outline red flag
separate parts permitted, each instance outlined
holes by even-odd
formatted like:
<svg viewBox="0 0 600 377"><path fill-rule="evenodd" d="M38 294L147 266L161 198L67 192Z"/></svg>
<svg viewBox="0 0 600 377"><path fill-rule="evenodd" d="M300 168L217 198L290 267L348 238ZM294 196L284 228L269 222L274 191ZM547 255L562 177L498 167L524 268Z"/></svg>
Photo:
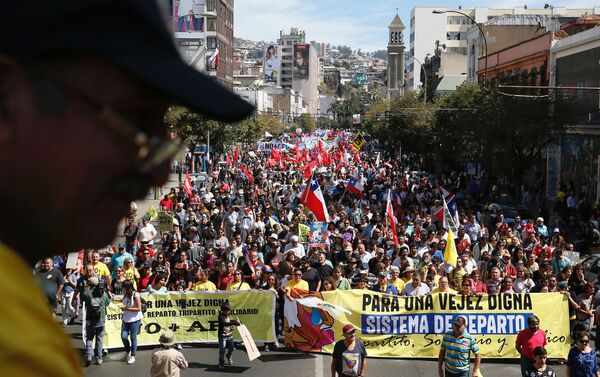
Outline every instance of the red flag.
<svg viewBox="0 0 600 377"><path fill-rule="evenodd" d="M312 161L305 167L304 174L304 179L310 179L313 173L313 172L317 165L317 163L316 161Z"/></svg>
<svg viewBox="0 0 600 377"><path fill-rule="evenodd" d="M398 243L396 227L391 200L391 190L388 190L386 213L393 234L393 238L394 244Z"/></svg>
<svg viewBox="0 0 600 377"><path fill-rule="evenodd" d="M273 148L271 150L271 158L278 161L282 160L282 156L281 153L277 151Z"/></svg>
<svg viewBox="0 0 600 377"><path fill-rule="evenodd" d="M233 162L236 163L237 163L239 155L238 149L236 147L233 152Z"/></svg>
<svg viewBox="0 0 600 377"><path fill-rule="evenodd" d="M192 190L191 179L190 181L189 171L186 170L186 174L185 179L183 186L184 190L190 198L193 195Z"/></svg>
<svg viewBox="0 0 600 377"><path fill-rule="evenodd" d="M244 173L249 182L253 182L254 180L254 178L252 174L249 169L246 168L242 166L241 165L239 169Z"/></svg>

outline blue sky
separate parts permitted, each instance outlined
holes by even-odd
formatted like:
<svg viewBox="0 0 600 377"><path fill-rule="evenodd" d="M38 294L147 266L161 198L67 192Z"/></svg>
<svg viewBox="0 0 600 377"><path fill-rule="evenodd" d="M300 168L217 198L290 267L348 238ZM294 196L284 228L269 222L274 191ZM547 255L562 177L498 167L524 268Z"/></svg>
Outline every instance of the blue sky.
<svg viewBox="0 0 600 377"><path fill-rule="evenodd" d="M573 8L589 8L600 5L600 0L550 1L505 0L485 2L470 1L424 0L416 1L380 0L235 0L234 35L245 39L271 41L276 41L280 30L287 30L291 27L295 26L306 31L306 41L328 42L337 45L346 45L366 51L385 49L387 44L387 27L396 13L396 8L407 29L405 39L407 46L410 24L410 10L416 6L457 8L460 4L463 8L472 8L476 6L491 6L495 8L510 8L527 4L529 8L543 8L544 4Z"/></svg>

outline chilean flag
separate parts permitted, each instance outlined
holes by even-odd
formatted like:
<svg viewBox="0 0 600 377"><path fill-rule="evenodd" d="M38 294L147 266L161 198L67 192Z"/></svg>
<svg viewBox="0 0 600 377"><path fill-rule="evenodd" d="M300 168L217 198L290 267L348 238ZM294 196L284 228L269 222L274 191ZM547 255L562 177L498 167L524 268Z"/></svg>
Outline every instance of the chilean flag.
<svg viewBox="0 0 600 377"><path fill-rule="evenodd" d="M301 200L303 204L311 210L317 219L319 221L328 223L330 220L329 216L323 195L319 185L316 180L312 179L302 194Z"/></svg>
<svg viewBox="0 0 600 377"><path fill-rule="evenodd" d="M391 190L388 190L387 201L386 210L386 214L393 234L393 238L394 244L398 244L398 240L397 236L396 225L395 219L392 206L391 197Z"/></svg>
<svg viewBox="0 0 600 377"><path fill-rule="evenodd" d="M351 177L348 182L346 189L349 193L350 192L357 194L359 197L364 198L364 194L363 191L364 189L361 180L355 177Z"/></svg>

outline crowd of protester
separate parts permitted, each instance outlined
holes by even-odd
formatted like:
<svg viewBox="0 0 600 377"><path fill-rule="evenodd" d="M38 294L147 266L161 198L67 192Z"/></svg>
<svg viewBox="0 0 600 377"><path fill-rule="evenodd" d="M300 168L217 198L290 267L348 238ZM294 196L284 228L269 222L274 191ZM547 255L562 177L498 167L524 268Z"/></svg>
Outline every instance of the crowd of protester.
<svg viewBox="0 0 600 377"><path fill-rule="evenodd" d="M375 151L373 142L358 152L350 152L349 141L341 142L337 133L336 151L342 150L344 161L324 161L313 150L299 167L297 157L290 159L280 149L274 161L274 150L263 153L250 147L234 151L225 163L213 163L207 180L192 183L191 196L182 186L170 190L160 202L159 209L174 212L173 227L160 233L146 215L137 214L134 204L124 230L124 242L115 247L79 253L83 269L64 269L65 259L58 256L41 264L39 275L44 280L49 270L63 269L49 293L53 307L61 301L64 324L73 321L88 278L95 275L111 296L122 296L129 281L136 292L240 290L256 289L273 291L279 306L293 287L312 291L365 289L397 295L424 295L434 292L448 292L467 295L560 292L568 297L572 328L589 332L600 319L595 308L600 304L599 282L587 279L582 265L572 261L575 248L584 254L598 244L599 213L591 208L584 195L577 195L580 203L568 208L575 190L571 185L563 187L552 207L541 203L543 197L526 188L523 202L538 204L530 218L506 218L501 208L489 205L503 195L499 181L485 175L469 175L466 169L437 177L418 171L422 163L410 156L384 158L383 154ZM318 182L323 192L331 221L327 225L325 246L311 247L299 228L315 221L313 213L303 206L301 196L308 176ZM447 234L436 214L443 204L443 192L455 196L458 206L455 242L459 257L455 268L444 262ZM393 209L397 230L397 243L386 215L386 198L389 191L394 197ZM357 177L363 185L362 196L350 192L345 188L349 177ZM281 319L277 315L277 331L281 334ZM320 165L310 166L311 155Z"/></svg>

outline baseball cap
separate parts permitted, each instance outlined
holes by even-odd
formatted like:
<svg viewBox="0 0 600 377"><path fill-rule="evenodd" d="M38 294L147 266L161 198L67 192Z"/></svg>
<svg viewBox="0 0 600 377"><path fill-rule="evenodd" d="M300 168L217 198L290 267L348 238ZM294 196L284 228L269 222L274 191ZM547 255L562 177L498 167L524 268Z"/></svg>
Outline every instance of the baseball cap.
<svg viewBox="0 0 600 377"><path fill-rule="evenodd" d="M185 63L177 50L172 35L168 29L171 25L170 16L159 7L159 1L117 0L97 0L75 1L59 0L50 2L26 0L5 3L0 25L0 32L3 36L0 46L0 53L23 58L42 58L48 56L60 56L85 55L100 56L181 104L210 117L225 121L242 120L253 112L253 107L211 78Z"/></svg>
<svg viewBox="0 0 600 377"><path fill-rule="evenodd" d="M354 333L356 331L356 327L355 327L351 324L347 324L342 328L343 332L343 333L347 334Z"/></svg>

